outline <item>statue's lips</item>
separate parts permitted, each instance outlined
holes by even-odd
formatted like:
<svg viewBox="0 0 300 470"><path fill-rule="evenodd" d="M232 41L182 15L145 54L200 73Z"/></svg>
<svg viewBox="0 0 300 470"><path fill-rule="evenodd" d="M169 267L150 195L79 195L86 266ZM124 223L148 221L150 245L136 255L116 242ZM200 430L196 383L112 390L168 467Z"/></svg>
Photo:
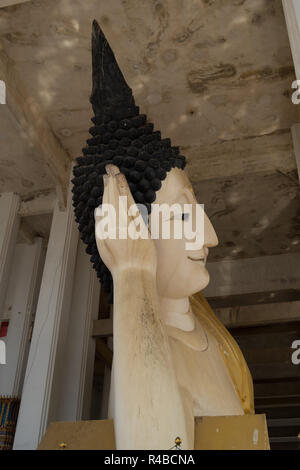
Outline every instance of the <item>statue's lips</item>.
<svg viewBox="0 0 300 470"><path fill-rule="evenodd" d="M202 261L205 265L206 259L205 257L193 258L189 256L188 255L188 259L189 259L193 261Z"/></svg>

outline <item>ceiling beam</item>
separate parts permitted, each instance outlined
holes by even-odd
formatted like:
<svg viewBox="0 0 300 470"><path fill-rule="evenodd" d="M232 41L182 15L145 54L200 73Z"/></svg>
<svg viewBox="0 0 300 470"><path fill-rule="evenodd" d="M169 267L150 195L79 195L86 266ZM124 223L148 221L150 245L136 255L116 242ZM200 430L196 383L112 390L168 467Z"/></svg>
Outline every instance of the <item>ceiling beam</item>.
<svg viewBox="0 0 300 470"><path fill-rule="evenodd" d="M6 104L14 115L23 130L37 150L41 158L49 169L56 183L57 196L59 201L60 209L66 209L67 194L69 182L71 165L71 158L62 146L56 137L34 98L28 93L16 70L15 64L8 56L5 51L2 43L0 41L0 79L4 81L6 85Z"/></svg>
<svg viewBox="0 0 300 470"><path fill-rule="evenodd" d="M31 0L0 0L0 8L4 8L5 7L14 5L27 2Z"/></svg>
<svg viewBox="0 0 300 470"><path fill-rule="evenodd" d="M49 190L47 191L40 191L32 195L28 196L21 201L18 213L19 216L23 218L24 217L35 216L47 214L52 214L53 212L57 196L55 190Z"/></svg>
<svg viewBox="0 0 300 470"><path fill-rule="evenodd" d="M300 301L290 301L286 302L253 305L233 307L223 308L214 310L217 316L227 328L242 327L248 327L256 325L267 325L277 323L277 324L282 323L300 321Z"/></svg>
<svg viewBox="0 0 300 470"><path fill-rule="evenodd" d="M291 302L300 301L300 286L297 290L297 288L276 290L275 292L268 290L264 292L257 292L223 296L209 297L208 298L210 306L214 309L227 309L234 310L235 308L239 308L243 306L253 306L269 304L280 304L286 302Z"/></svg>
<svg viewBox="0 0 300 470"><path fill-rule="evenodd" d="M300 273L299 269L300 255L298 251L293 253L267 256L263 256L255 258L249 258L207 263L207 268L210 274L210 282L203 292L206 298L212 298L229 296L246 295L257 293L270 293L268 300L272 302L272 298L276 296L276 292L284 290L300 290Z"/></svg>
<svg viewBox="0 0 300 470"><path fill-rule="evenodd" d="M290 128L285 128L266 134L250 136L247 138L240 138L221 141L208 145L181 146L182 154L187 156L188 160L187 171L193 184L203 180L220 178L225 178L248 173L272 173L278 170L288 172L295 169L295 159L293 153L293 143Z"/></svg>

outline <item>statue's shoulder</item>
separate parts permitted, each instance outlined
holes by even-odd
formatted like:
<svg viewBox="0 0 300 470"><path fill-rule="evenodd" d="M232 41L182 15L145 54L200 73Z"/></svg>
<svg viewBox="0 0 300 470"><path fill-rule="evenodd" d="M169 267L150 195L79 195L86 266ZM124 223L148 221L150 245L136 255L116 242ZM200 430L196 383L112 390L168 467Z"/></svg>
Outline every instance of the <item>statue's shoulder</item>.
<svg viewBox="0 0 300 470"><path fill-rule="evenodd" d="M190 298L190 303L194 314L199 320L204 328L206 328L216 339L219 345L219 348L230 375L240 399L245 413L254 413L254 399L252 378L246 362L238 344L227 329L217 317L203 295L199 292Z"/></svg>
<svg viewBox="0 0 300 470"><path fill-rule="evenodd" d="M223 351L226 356L231 356L232 360L238 363L244 363L245 361L241 351L238 345L235 340L224 325L217 317L210 306L205 297L200 292L190 297L190 302L193 313L203 326L215 337L219 344L221 351Z"/></svg>

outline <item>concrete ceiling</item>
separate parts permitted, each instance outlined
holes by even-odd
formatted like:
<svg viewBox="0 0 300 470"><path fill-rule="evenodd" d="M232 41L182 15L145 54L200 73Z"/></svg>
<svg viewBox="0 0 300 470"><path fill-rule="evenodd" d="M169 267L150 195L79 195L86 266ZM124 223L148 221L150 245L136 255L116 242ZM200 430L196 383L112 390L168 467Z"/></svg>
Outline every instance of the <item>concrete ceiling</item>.
<svg viewBox="0 0 300 470"><path fill-rule="evenodd" d="M22 197L28 196L29 193L35 194L40 191L55 187L55 182L48 168L42 164L38 153L32 143L28 138L7 106L1 104L0 109L0 120L1 136L3 136L0 140L0 192L16 192Z"/></svg>
<svg viewBox="0 0 300 470"><path fill-rule="evenodd" d="M189 162L187 168L200 203L204 203L219 236L220 246L211 252L211 260L259 256L300 251L300 237L299 185L290 128L299 118L299 110L291 101L291 85L295 75L283 12L280 0L113 0L100 2L95 0L36 0L0 9L0 39L6 52L29 95L35 99L59 142L71 159L79 156L86 139L92 113L89 103L91 87L91 61L90 44L91 22L95 18L99 21L115 53L126 78L133 90L138 104L164 135L171 137L174 145L180 145ZM51 188L51 177L44 163L34 156L34 150L13 149L8 138L0 149L11 168L1 190L14 186L23 196L27 190L24 181L31 182L28 191Z"/></svg>

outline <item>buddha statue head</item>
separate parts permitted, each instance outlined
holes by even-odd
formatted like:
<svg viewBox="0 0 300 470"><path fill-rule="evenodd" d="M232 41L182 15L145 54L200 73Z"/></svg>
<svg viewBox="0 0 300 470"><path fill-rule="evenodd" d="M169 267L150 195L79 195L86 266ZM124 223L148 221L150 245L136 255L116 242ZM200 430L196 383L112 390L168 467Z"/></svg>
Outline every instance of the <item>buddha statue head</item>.
<svg viewBox="0 0 300 470"><path fill-rule="evenodd" d="M177 168L172 168L163 182L161 188L156 194L155 204L161 205L176 206L178 210L171 214L171 221L169 215L165 220L161 217L159 235L154 241L156 247L158 264L157 269L157 286L160 297L165 297L174 299L187 297L205 288L209 282L209 274L206 268L206 264L209 248L218 245L218 239L212 224L204 210L201 219L197 218L196 213L197 201L190 181L185 171ZM166 238L162 236L163 223L170 224L170 237ZM190 224L192 231L195 235L193 239L187 239L186 235L185 224ZM175 237L176 222L182 224L179 238ZM201 244L196 244L196 234L200 236Z"/></svg>
<svg viewBox="0 0 300 470"><path fill-rule="evenodd" d="M171 146L170 139L162 139L159 131L154 131L154 125L147 121L147 117L139 113L139 109L135 104L132 91L127 84L117 63L114 55L99 25L94 20L92 38L93 85L91 100L95 116L91 119L94 125L89 130L92 137L87 140L87 146L82 149L84 155L76 159L78 165L74 166L73 191L73 204L81 238L87 246L86 251L91 257L91 261L106 292L112 293L113 286L111 274L99 256L95 236L94 209L102 204L103 188L103 176L106 172L106 165L113 164L125 175L135 202L145 207L151 220L152 204L176 204L180 209L174 217L179 217L183 225L191 218L195 219L194 213L197 203L190 181L184 170L186 164L185 157L180 154L178 147ZM217 245L218 241L213 226L204 212L201 226L192 228L196 234L198 230L204 231L202 245L195 250L187 250L185 236L176 239L172 228L168 240L160 236L154 240L158 256L157 279L158 292L161 297L178 298L187 297L205 288L209 281L209 275L205 265L209 248ZM189 205L189 211L185 212L185 205ZM171 221L162 220L162 224Z"/></svg>

